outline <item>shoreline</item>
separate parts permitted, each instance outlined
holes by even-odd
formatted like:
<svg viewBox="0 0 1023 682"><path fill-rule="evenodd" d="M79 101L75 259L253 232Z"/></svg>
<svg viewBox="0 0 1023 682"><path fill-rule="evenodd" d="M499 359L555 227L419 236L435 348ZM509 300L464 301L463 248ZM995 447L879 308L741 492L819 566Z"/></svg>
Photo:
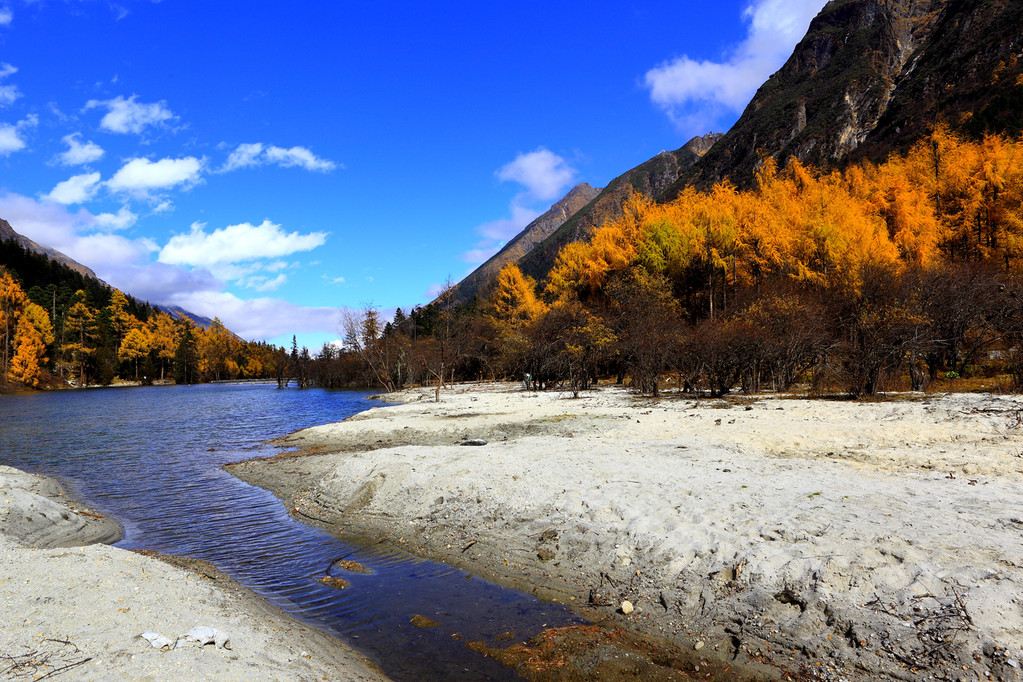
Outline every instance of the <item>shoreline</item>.
<svg viewBox="0 0 1023 682"><path fill-rule="evenodd" d="M236 476L277 493L295 516L351 539L387 544L474 572L501 584L565 603L589 619L673 643L689 663L759 679L799 674L810 679L914 679L930 675L1017 680L1023 652L1023 553L1019 547L1023 502L1023 428L1018 428L1023 397L967 394L914 396L906 400L869 403L738 396L722 401L673 396L653 400L608 386L574 400L561 393L537 394L506 384L454 386L434 404L431 389L415 389L381 397L400 405L372 408L341 423L306 429L276 441L297 451L228 466ZM473 438L489 441L484 447L458 445ZM624 600L636 608L629 616L620 612Z"/></svg>
<svg viewBox="0 0 1023 682"><path fill-rule="evenodd" d="M320 679L387 680L378 666L340 641L295 619L204 561L111 547L124 533L117 521L92 512L72 499L57 480L0 465L0 603L9 615L0 631L0 654L5 658L5 674L33 677L69 672L72 677L143 679ZM201 646L183 635L200 626L218 630L230 643ZM146 632L156 632L183 645L166 650L157 649L140 636Z"/></svg>

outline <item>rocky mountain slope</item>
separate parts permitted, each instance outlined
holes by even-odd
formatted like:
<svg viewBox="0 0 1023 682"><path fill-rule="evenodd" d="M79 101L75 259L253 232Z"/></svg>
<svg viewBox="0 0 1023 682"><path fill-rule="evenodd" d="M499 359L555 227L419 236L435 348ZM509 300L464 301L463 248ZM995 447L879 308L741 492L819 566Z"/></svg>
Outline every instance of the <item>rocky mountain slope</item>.
<svg viewBox="0 0 1023 682"><path fill-rule="evenodd" d="M588 237L594 228L621 215L623 202L635 191L650 197L657 197L669 189L685 170L695 164L715 143L721 136L714 133L692 139L679 149L671 152L663 151L653 158L615 178L589 203L570 218L553 233L521 258L518 264L524 273L537 279L542 279L553 265L558 253L564 245Z"/></svg>
<svg viewBox="0 0 1023 682"><path fill-rule="evenodd" d="M1023 3L1019 0L831 0L811 23L807 33L783 67L762 85L736 124L724 135L713 134L693 139L678 151L664 152L616 178L600 194L517 261L524 273L542 281L564 245L587 237L596 226L621 214L621 205L633 190L665 201L673 198L687 185L706 187L726 178L740 187L752 185L759 160L766 155L783 164L791 157L820 168L832 168L863 159L882 161L891 153L904 151L940 123L975 137L991 131L1013 135L1023 132ZM485 277L473 272L479 290Z"/></svg>
<svg viewBox="0 0 1023 682"><path fill-rule="evenodd" d="M547 211L530 223L517 235L510 240L504 247L455 286L450 295L453 302L464 303L469 301L496 278L501 269L509 262L516 262L548 237L568 220L596 197L601 190L586 183L581 183L570 190L567 195L557 202Z"/></svg>
<svg viewBox="0 0 1023 682"><path fill-rule="evenodd" d="M0 242L11 240L15 241L25 249L34 253L41 254L68 267L82 275L95 279L99 279L93 270L62 253L54 249L40 245L28 238L16 232L6 220L0 219Z"/></svg>
<svg viewBox="0 0 1023 682"><path fill-rule="evenodd" d="M783 67L763 84L734 127L699 162L683 173L662 198L671 199L687 184L706 186L726 178L740 186L751 185L761 155L773 156L781 163L792 157L822 169L865 158L880 162L893 151L903 151L940 122L974 135L990 132L1018 133L1023 127L1023 6L1019 0L831 0L811 23L808 32Z"/></svg>

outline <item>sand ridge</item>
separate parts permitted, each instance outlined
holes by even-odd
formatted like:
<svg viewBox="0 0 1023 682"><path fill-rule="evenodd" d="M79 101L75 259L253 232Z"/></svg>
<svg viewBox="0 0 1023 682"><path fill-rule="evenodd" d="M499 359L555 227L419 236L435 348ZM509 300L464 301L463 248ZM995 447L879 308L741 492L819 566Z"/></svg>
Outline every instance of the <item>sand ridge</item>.
<svg viewBox="0 0 1023 682"><path fill-rule="evenodd" d="M324 454L248 463L232 468L237 475L279 492L298 516L353 536L383 537L422 553L619 620L752 671L801 672L822 679L1015 679L1023 662L1023 456L1023 398L994 395L921 395L873 403L779 398L703 400L677 396L653 400L607 386L576 400L564 393L533 393L507 384L453 387L432 403L432 390L385 396L401 405L373 408L343 422L296 432L284 444ZM637 607L628 617L615 611L625 599ZM486 446L459 445L470 439L486 439Z"/></svg>
<svg viewBox="0 0 1023 682"><path fill-rule="evenodd" d="M206 563L186 559L160 558L96 543L118 539L122 532L117 522L75 504L55 480L0 466L0 612L4 613L0 630L0 677L23 680L58 675L68 679L185 680L191 679L252 680L387 679L376 666L335 639L293 619ZM155 649L138 635L156 630L173 641L198 626L212 627L230 636L230 648L192 645L164 651Z"/></svg>

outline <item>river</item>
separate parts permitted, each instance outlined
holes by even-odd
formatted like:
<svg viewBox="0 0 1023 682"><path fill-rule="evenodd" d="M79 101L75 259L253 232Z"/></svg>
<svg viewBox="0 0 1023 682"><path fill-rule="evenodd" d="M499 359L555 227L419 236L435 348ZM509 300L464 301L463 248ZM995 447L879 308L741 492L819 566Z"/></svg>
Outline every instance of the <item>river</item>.
<svg viewBox="0 0 1023 682"><path fill-rule="evenodd" d="M209 385L83 390L0 396L0 463L58 478L81 500L122 523L126 535L116 546L204 559L293 615L345 641L378 663L387 674L398 680L517 679L508 669L469 650L463 643L476 640L499 646L498 637L512 631L520 641L546 628L582 622L564 607L495 585L450 566L354 545L292 519L273 494L242 482L221 469L225 464L275 453L266 441L308 426L337 421L379 403L367 401L367 392L285 389L267 384L221 384ZM374 571L370 574L343 573L352 586L340 591L316 582L339 557L358 561ZM415 613L441 623L437 628L417 628L409 622Z"/></svg>

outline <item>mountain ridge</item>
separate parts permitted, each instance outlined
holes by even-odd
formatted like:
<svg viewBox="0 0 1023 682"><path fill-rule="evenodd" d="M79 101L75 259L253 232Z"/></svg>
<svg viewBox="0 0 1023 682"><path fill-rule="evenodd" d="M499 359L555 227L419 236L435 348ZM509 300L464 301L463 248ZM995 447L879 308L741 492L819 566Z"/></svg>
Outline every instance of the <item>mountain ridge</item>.
<svg viewBox="0 0 1023 682"><path fill-rule="evenodd" d="M594 188L587 183L579 183L549 209L532 221L521 231L511 239L495 254L455 285L449 295L453 303L464 303L470 300L494 280L502 268L508 263L517 261L554 232L567 220L597 196L602 188Z"/></svg>
<svg viewBox="0 0 1023 682"><path fill-rule="evenodd" d="M662 151L654 157L620 175L607 184L592 200L570 217L549 236L524 255L518 263L523 273L540 280L553 265L558 253L564 245L587 237L600 224L621 215L623 202L635 191L655 198L668 188L684 170L703 156L722 135L714 133L693 138L676 151Z"/></svg>
<svg viewBox="0 0 1023 682"><path fill-rule="evenodd" d="M976 137L986 132L1018 133L1023 127L1019 114L1023 106L1023 84L1019 80L1023 63L1023 4L1013 0L831 0L817 15L785 64L760 87L736 123L699 162L684 172L659 199L673 200L687 184L703 188L725 179L740 187L750 187L762 157L773 157L781 166L791 158L826 171L858 160L883 161L890 153L904 151L941 122ZM991 77L999 68L1004 73L992 83Z"/></svg>
<svg viewBox="0 0 1023 682"><path fill-rule="evenodd" d="M16 231L6 219L0 219L0 245L5 241L11 240L27 251L41 255L72 270L82 276L92 280L109 290L117 290L113 286L98 277L92 269L76 261L65 254L53 248L41 245ZM211 326L213 321L208 318L191 312L175 305L150 304L154 308L165 312L175 319L187 318L203 329L207 329Z"/></svg>
<svg viewBox="0 0 1023 682"><path fill-rule="evenodd" d="M97 280L109 287L110 285L99 278L93 270L55 249L41 245L14 230L7 220L0 219L0 242L7 240L13 240L27 250L39 254L43 255L68 267L82 275Z"/></svg>
<svg viewBox="0 0 1023 682"><path fill-rule="evenodd" d="M522 272L542 282L565 244L588 238L595 227L620 215L624 201L635 191L662 202L674 199L687 185L705 189L724 179L743 189L754 185L756 170L766 156L784 165L790 158L826 171L862 160L882 162L892 153L904 152L940 124L975 138L990 132L1014 135L1023 132L1023 3L1018 0L831 0L820 10L784 65L763 83L729 132L696 137L674 152L663 152L612 180L600 194L517 261Z"/></svg>

